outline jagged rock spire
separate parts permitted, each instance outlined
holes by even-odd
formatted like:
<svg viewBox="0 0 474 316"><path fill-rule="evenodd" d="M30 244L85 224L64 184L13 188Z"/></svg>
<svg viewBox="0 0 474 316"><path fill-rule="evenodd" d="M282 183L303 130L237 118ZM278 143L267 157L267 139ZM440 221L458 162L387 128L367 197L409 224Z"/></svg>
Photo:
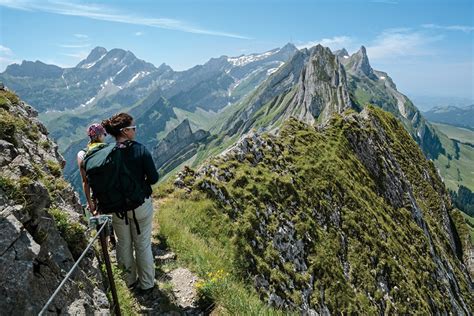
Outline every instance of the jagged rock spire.
<svg viewBox="0 0 474 316"><path fill-rule="evenodd" d="M351 56L345 64L349 71L358 75L364 75L370 78L376 78L372 68L370 65L365 46L361 46L359 50Z"/></svg>

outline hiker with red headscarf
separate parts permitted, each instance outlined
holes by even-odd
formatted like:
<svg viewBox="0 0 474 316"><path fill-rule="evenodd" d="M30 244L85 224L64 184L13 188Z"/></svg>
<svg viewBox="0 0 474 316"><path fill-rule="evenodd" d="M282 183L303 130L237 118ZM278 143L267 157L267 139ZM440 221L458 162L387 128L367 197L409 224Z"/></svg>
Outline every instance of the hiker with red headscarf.
<svg viewBox="0 0 474 316"><path fill-rule="evenodd" d="M77 155L77 161L82 179L83 191L85 195L87 202L88 207L90 211L93 215L97 215L95 202L92 197L90 188L87 179L85 170L83 164L84 159L88 151L99 146L105 145L104 139L105 141L106 132L103 126L96 123L89 126L87 130L87 134L89 137L89 141L86 148L82 149Z"/></svg>

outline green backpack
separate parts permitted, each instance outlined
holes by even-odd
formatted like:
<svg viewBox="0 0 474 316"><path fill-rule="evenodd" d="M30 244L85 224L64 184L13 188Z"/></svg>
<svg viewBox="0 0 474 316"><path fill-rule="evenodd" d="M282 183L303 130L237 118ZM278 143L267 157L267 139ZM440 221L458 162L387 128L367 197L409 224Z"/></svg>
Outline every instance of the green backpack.
<svg viewBox="0 0 474 316"><path fill-rule="evenodd" d="M116 147L115 143L97 146L88 151L84 158L83 164L89 185L97 202L97 209L100 213L105 214L115 213L121 218L125 217L126 222L128 223L126 213L128 211L133 210L144 203L145 199L145 194L141 185L131 174L124 161L123 156L123 149Z"/></svg>

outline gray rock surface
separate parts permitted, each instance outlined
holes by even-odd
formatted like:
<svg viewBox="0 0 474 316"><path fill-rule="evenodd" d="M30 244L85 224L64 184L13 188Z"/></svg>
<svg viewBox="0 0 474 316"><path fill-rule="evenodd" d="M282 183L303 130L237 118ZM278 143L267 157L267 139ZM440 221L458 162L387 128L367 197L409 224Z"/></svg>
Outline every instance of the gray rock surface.
<svg viewBox="0 0 474 316"><path fill-rule="evenodd" d="M171 170L194 155L200 143L205 143L210 134L209 132L203 130L199 130L193 133L188 119L185 119L174 129L168 133L166 137L156 145L153 151L153 156L157 169L166 172Z"/></svg>
<svg viewBox="0 0 474 316"><path fill-rule="evenodd" d="M287 116L293 116L302 121L312 124L317 120L324 122L334 113L341 113L345 110L353 107L350 97L344 68L335 55L327 48L317 45L310 50L310 56L308 61L302 71L297 87L297 94L287 111Z"/></svg>
<svg viewBox="0 0 474 316"><path fill-rule="evenodd" d="M38 313L56 289L77 258L77 251L81 251L81 245L87 243L86 236L80 235L68 240L67 234L73 232L61 230L53 215L53 210L62 214L69 224L76 223L81 227L81 207L78 201L77 195L59 174L63 160L57 151L57 147L47 136L45 127L35 118L37 112L21 101L17 104L10 104L8 112L2 112L1 115L14 117L17 123L13 137L15 144L0 138L0 315L32 315ZM75 272L48 308L48 313L61 314L88 315L96 313L108 314L109 304L101 286L102 278L94 252L89 252Z"/></svg>

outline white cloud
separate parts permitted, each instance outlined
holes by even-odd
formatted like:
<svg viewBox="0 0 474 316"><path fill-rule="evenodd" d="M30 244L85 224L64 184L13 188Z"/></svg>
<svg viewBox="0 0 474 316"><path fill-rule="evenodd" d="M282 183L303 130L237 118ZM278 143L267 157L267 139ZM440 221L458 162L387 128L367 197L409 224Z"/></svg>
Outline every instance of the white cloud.
<svg viewBox="0 0 474 316"><path fill-rule="evenodd" d="M0 54L8 55L12 55L13 53L11 49L7 47L0 45Z"/></svg>
<svg viewBox="0 0 474 316"><path fill-rule="evenodd" d="M9 65L15 63L20 63L20 59L19 61L14 55L13 51L9 48L5 46L1 45L0 46L0 71L4 71L5 68Z"/></svg>
<svg viewBox="0 0 474 316"><path fill-rule="evenodd" d="M433 54L433 49L429 44L440 40L444 37L440 35L435 36L428 34L408 29L398 29L392 29L386 30L379 34L371 44L366 47L370 60L383 59L390 59L409 56L424 56Z"/></svg>
<svg viewBox="0 0 474 316"><path fill-rule="evenodd" d="M74 34L75 37L81 39L88 39L89 37L88 35L84 34Z"/></svg>
<svg viewBox="0 0 474 316"><path fill-rule="evenodd" d="M139 36L143 35L143 32L137 32L136 31L135 36Z"/></svg>
<svg viewBox="0 0 474 316"><path fill-rule="evenodd" d="M59 44L60 47L67 48L86 48L91 46L91 44L87 43L85 44Z"/></svg>
<svg viewBox="0 0 474 316"><path fill-rule="evenodd" d="M474 31L474 27L473 26L459 25L453 25L445 26L434 24L423 24L422 26L423 28L432 29L436 29L450 31L461 31L467 33L473 32Z"/></svg>
<svg viewBox="0 0 474 316"><path fill-rule="evenodd" d="M190 33L210 35L228 37L242 39L251 39L248 37L237 34L211 30L204 29L179 20L166 18L151 18L114 11L113 8L101 5L87 4L69 3L58 1L51 1L39 2L28 0L0 0L0 6L24 10L39 11L63 15L76 16L105 21L147 26L165 29L182 31Z"/></svg>
<svg viewBox="0 0 474 316"><path fill-rule="evenodd" d="M329 47L332 51L339 49L345 48L352 47L354 42L354 39L348 36L334 36L336 37L328 38L324 38L320 40L315 41L311 41L298 45L298 49L307 48L309 48L315 46L315 45L320 44L325 47Z"/></svg>
<svg viewBox="0 0 474 316"><path fill-rule="evenodd" d="M0 56L0 72L3 72L9 64L10 65L16 63L20 63L21 61L17 59L13 58L6 57L2 56Z"/></svg>
<svg viewBox="0 0 474 316"><path fill-rule="evenodd" d="M66 56L71 57L79 61L80 60L85 59L88 55L89 53L86 51L78 51L80 52L70 53L64 53L60 54Z"/></svg>

